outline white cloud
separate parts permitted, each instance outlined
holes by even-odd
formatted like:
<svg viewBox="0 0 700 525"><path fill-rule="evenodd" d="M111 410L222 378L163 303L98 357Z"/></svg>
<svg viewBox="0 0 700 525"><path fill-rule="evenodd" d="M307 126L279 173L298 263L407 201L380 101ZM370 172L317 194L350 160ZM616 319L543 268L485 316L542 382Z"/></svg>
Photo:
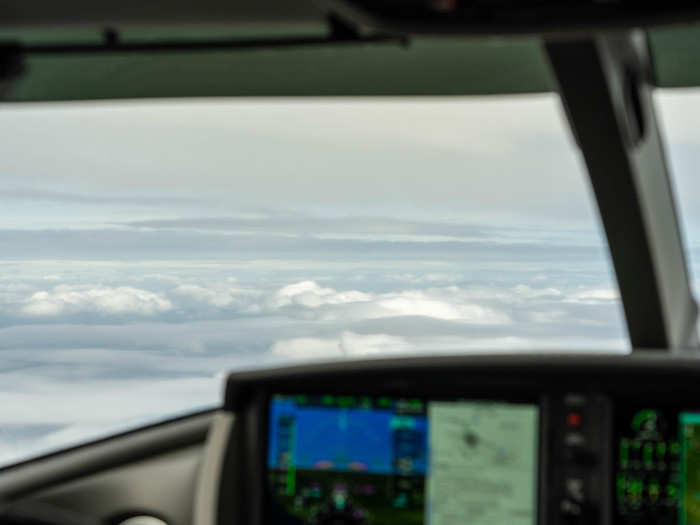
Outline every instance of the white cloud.
<svg viewBox="0 0 700 525"><path fill-rule="evenodd" d="M300 338L285 339L274 343L270 349L273 354L284 358L317 359L323 359L337 357L343 355L339 340L335 338L298 337Z"/></svg>
<svg viewBox="0 0 700 525"><path fill-rule="evenodd" d="M24 315L42 317L53 317L61 315L81 313L93 313L111 315L153 315L171 310L173 306L169 300L160 294L127 286L114 287L83 285L59 285L48 291L39 291L32 294L25 302L21 310Z"/></svg>
<svg viewBox="0 0 700 525"><path fill-rule="evenodd" d="M285 286L278 290L270 299L269 304L272 309L279 309L291 305L298 305L309 308L317 308L324 305L334 305L361 302L367 302L371 300L371 295L357 291L352 291L338 292L331 288L324 288L313 281L304 281Z"/></svg>
<svg viewBox="0 0 700 525"><path fill-rule="evenodd" d="M335 338L325 338L305 337L282 340L275 342L270 349L272 354L281 357L299 359L331 359L341 357L355 357L401 353L410 353L415 349L405 338L383 334L361 334L345 331Z"/></svg>
<svg viewBox="0 0 700 525"><path fill-rule="evenodd" d="M0 304L9 306L16 309L16 305L22 303L28 295L34 292L35 288L27 283L19 282L0 282Z"/></svg>
<svg viewBox="0 0 700 525"><path fill-rule="evenodd" d="M420 290L408 290L380 294L363 292L355 290L338 291L332 288L322 287L313 281L304 281L285 286L274 293L268 301L268 308L272 310L282 310L290 314L297 312L303 317L325 320L339 320L376 319L389 317L416 316L428 317L437 319L482 324L502 324L511 322L508 315L493 308L475 303L459 287L435 288Z"/></svg>
<svg viewBox="0 0 700 525"><path fill-rule="evenodd" d="M255 312L259 311L259 307L251 303L251 299L258 297L262 292L251 289L246 289L231 285L230 282L220 283L207 287L194 284L181 284L171 291L175 295L189 298L195 301L203 302L215 307L222 308L231 307L246 308L250 311Z"/></svg>
<svg viewBox="0 0 700 525"><path fill-rule="evenodd" d="M516 294L522 297L529 298L557 298L563 295L561 291L555 288L533 288L527 285L519 284L513 289Z"/></svg>
<svg viewBox="0 0 700 525"><path fill-rule="evenodd" d="M569 302L585 304L601 304L615 302L619 301L620 299L618 290L611 288L593 288L591 289L585 289L577 291L569 295L566 299Z"/></svg>
<svg viewBox="0 0 700 525"><path fill-rule="evenodd" d="M387 312L375 317L402 316L422 316L445 320L458 321L482 324L505 324L511 321L506 314L487 307L470 302L458 293L451 293L451 289L437 290L423 291L406 291L394 294L387 294L380 297L376 302L377 306Z"/></svg>

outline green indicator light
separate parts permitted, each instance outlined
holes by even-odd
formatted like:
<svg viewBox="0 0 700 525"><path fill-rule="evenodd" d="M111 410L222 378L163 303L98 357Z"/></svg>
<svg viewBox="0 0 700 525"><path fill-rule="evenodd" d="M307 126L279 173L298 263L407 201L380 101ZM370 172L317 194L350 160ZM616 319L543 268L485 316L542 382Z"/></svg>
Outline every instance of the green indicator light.
<svg viewBox="0 0 700 525"><path fill-rule="evenodd" d="M629 442L627 439L623 439L620 443L619 452L620 461L626 463L629 459Z"/></svg>
<svg viewBox="0 0 700 525"><path fill-rule="evenodd" d="M296 396L296 403L299 405L303 405L308 403L308 397L305 395L300 395Z"/></svg>
<svg viewBox="0 0 700 525"><path fill-rule="evenodd" d="M368 397L362 397L360 400L360 406L362 406L364 408L370 408L372 404L371 399Z"/></svg>
<svg viewBox="0 0 700 525"><path fill-rule="evenodd" d="M338 405L341 407L346 408L354 405L355 401L354 397L350 396L341 396L339 397L338 398Z"/></svg>
<svg viewBox="0 0 700 525"><path fill-rule="evenodd" d="M676 500L678 495L676 486L672 484L668 484L666 487L666 492L669 498Z"/></svg>
<svg viewBox="0 0 700 525"><path fill-rule="evenodd" d="M658 499L660 494L660 487L658 483L659 482L651 482L649 485L648 491L650 498L653 502L654 501Z"/></svg>
<svg viewBox="0 0 700 525"><path fill-rule="evenodd" d="M636 440L632 441L632 448L636 450L634 451L637 451L641 449L642 444L640 441Z"/></svg>
<svg viewBox="0 0 700 525"><path fill-rule="evenodd" d="M653 458L653 445L650 443L646 443L643 448L643 458L645 462L652 462Z"/></svg>
<svg viewBox="0 0 700 525"><path fill-rule="evenodd" d="M617 475L616 486L617 490L618 498L622 498L624 496L626 485L626 479L624 474L619 474Z"/></svg>
<svg viewBox="0 0 700 525"><path fill-rule="evenodd" d="M408 402L412 409L413 408L418 409L422 409L423 407L423 403L421 400L417 399L412 399Z"/></svg>
<svg viewBox="0 0 700 525"><path fill-rule="evenodd" d="M377 404L381 407L385 407L387 408L391 406L391 402L390 398L384 397L380 397L377 402Z"/></svg>
<svg viewBox="0 0 700 525"><path fill-rule="evenodd" d="M661 442L659 443L658 443L656 448L657 450L657 454L659 457L659 459L663 459L666 453L666 444L665 442Z"/></svg>
<svg viewBox="0 0 700 525"><path fill-rule="evenodd" d="M680 452L680 446L678 442L676 441L670 443L670 451L672 455L678 455Z"/></svg>
<svg viewBox="0 0 700 525"><path fill-rule="evenodd" d="M637 412L633 418L632 427L636 430L640 430L644 426L649 426L655 428L658 420L658 415L656 411L648 409L644 409Z"/></svg>
<svg viewBox="0 0 700 525"><path fill-rule="evenodd" d="M640 496L643 492L643 483L638 479L633 478L628 481L628 491L631 495L635 497Z"/></svg>
<svg viewBox="0 0 700 525"><path fill-rule="evenodd" d="M334 397L330 395L324 395L321 400L323 405L333 405L334 403Z"/></svg>

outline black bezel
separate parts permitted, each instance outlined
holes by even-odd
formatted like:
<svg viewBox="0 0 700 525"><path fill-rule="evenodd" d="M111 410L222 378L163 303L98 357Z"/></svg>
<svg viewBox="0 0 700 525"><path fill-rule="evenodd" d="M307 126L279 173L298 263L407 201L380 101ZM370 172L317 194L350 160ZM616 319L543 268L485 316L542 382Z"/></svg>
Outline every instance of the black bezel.
<svg viewBox="0 0 700 525"><path fill-rule="evenodd" d="M266 514L271 496L268 489L267 466L269 403L272 395L293 395L297 394L366 395L372 397L388 396L394 398L420 398L426 400L461 400L531 405L538 409L537 471L535 472L536 494L536 523L541 523L542 509L542 487L544 475L544 460L546 453L544 435L544 405L542 397L537 391L516 389L508 395L503 394L495 396L479 388L473 389L463 386L456 392L453 387L431 391L421 390L418 385L407 390L403 389L375 387L360 388L349 385L343 385L333 388L310 385L302 389L297 386L280 385L279 387L258 388L250 392L248 401L239 413L239 419L236 423L240 430L244 445L237 463L245 465L247 483L242 483L238 486L244 489L245 496L241 500L237 523L249 525L272 525Z"/></svg>
<svg viewBox="0 0 700 525"><path fill-rule="evenodd" d="M421 393L420 395L390 396L394 399L411 398L420 399L426 403L436 401L462 401L492 403L499 403L531 406L537 408L536 472L534 473L536 486L535 501L535 523L540 523L541 479L541 472L542 466L540 462L543 453L542 426L542 416L543 404L540 396L523 398L522 396L514 397L476 397L463 395L455 396L427 396ZM262 469L264 481L262 512L260 516L262 525L275 525L268 518L265 510L270 509L273 497L269 490L267 458L267 453L269 445L269 410L272 397L276 395L295 395L302 394L323 395L328 394L336 396L349 395L361 395L373 398L390 395L386 393L369 393L365 391L349 392L339 390L330 392L312 391L307 389L302 392L296 391L285 391L267 392L264 399L264 407L260 407L260 418L264 420L263 437L259 441L262 446L262 459Z"/></svg>

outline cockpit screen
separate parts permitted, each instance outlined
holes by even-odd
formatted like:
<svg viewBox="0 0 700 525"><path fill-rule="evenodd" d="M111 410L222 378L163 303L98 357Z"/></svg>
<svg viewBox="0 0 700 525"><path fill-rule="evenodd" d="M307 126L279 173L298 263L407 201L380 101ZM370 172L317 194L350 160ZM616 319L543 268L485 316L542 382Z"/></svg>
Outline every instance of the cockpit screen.
<svg viewBox="0 0 700 525"><path fill-rule="evenodd" d="M266 510L269 523L307 524L312 525L350 524L378 525L411 524L450 525L467 521L474 525L505 523L517 525L535 525L537 514L538 407L534 405L476 401L433 401L379 397L319 395L274 395L270 401L267 457L269 500Z"/></svg>
<svg viewBox="0 0 700 525"><path fill-rule="evenodd" d="M679 437L681 458L680 489L680 518L679 522L683 525L700 525L700 413L681 412L679 416Z"/></svg>
<svg viewBox="0 0 700 525"><path fill-rule="evenodd" d="M639 407L621 411L618 417L616 496L616 524L625 525L700 525L700 413L672 408L657 408Z"/></svg>

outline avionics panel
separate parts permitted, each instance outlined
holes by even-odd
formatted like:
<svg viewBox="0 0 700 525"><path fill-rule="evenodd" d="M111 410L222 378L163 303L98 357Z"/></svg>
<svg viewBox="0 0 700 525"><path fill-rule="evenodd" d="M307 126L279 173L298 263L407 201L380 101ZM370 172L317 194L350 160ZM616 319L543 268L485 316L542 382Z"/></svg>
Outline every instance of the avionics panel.
<svg viewBox="0 0 700 525"><path fill-rule="evenodd" d="M526 522L541 525L597 524L602 525L700 525L700 407L700 360L649 356L447 356L441 357L356 361L239 372L229 377L224 409L235 415L225 454L215 525L249 525L323 523L369 523L444 523L454 513L472 512L476 520L491 516L493 524ZM533 451L531 457L526 477L496 461L521 446ZM464 426L483 411L489 414L488 421L509 420L510 432L494 433L487 427ZM494 487L515 495L516 484L530 496L501 499ZM487 489L496 493L485 510L476 503ZM534 436L521 431L526 421ZM515 434L518 442L507 441Z"/></svg>
<svg viewBox="0 0 700 525"><path fill-rule="evenodd" d="M539 406L532 404L476 400L436 400L417 398L298 394L294 395L271 395L269 402L267 441L267 523L294 523L315 525L339 523L376 524L413 524L450 525L467 519L474 525L501 523L517 525L534 525L537 521L539 421Z"/></svg>

